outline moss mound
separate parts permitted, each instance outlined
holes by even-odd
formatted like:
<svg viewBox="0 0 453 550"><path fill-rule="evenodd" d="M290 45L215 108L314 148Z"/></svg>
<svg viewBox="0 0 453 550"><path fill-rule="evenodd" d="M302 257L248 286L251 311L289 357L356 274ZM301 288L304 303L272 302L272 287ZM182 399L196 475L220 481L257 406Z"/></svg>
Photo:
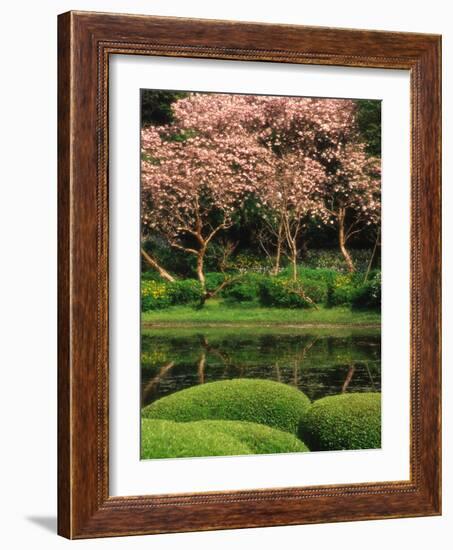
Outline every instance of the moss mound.
<svg viewBox="0 0 453 550"><path fill-rule="evenodd" d="M200 385L177 392L160 399L149 405L142 410L142 417L147 418L170 420L178 422L188 422L200 420L235 420L246 421L262 424L288 432L297 434L299 423L310 404L309 399L296 388L276 382L265 380L245 379L225 380Z"/></svg>
<svg viewBox="0 0 453 550"><path fill-rule="evenodd" d="M141 454L142 459L161 458L170 458L256 454L264 454L288 452L305 452L309 449L293 435L261 425L249 422L214 420L210 420L181 423L165 420L142 419Z"/></svg>
<svg viewBox="0 0 453 550"><path fill-rule="evenodd" d="M239 455L250 454L249 447L232 436L207 429L200 423L189 423L185 424L162 420L156 420L142 419L141 448L141 459L162 458L173 458L205 456Z"/></svg>
<svg viewBox="0 0 453 550"><path fill-rule="evenodd" d="M207 420L190 423L191 425L198 424L202 424L208 429L231 436L243 443L247 445L253 454L261 454L297 452L306 452L310 449L294 435L265 425L246 421L214 420Z"/></svg>
<svg viewBox="0 0 453 550"><path fill-rule="evenodd" d="M299 427L299 435L307 444L312 451L325 450L344 450L381 448L381 393L353 393L326 397L314 402L304 414Z"/></svg>

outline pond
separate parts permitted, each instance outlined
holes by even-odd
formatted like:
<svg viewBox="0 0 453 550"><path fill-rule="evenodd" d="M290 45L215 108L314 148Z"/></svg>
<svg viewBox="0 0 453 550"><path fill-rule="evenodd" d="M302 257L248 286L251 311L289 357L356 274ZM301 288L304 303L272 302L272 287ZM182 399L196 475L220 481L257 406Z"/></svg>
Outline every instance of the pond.
<svg viewBox="0 0 453 550"><path fill-rule="evenodd" d="M355 328L341 329L322 329L282 328L277 326L264 328L259 327L191 328L161 328L145 329L142 334L141 349L141 400L143 406L174 392L203 383L238 378L252 378L272 380L296 386L312 400L345 392L381 391L381 343L380 330Z"/></svg>

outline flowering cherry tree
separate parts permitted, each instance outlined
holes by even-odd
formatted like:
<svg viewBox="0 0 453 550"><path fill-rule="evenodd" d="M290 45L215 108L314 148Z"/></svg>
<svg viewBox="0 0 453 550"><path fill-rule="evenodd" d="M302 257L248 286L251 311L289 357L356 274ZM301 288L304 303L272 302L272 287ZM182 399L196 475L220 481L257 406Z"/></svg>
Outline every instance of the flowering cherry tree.
<svg viewBox="0 0 453 550"><path fill-rule="evenodd" d="M326 164L327 177L323 189L324 201L324 211L323 216L324 222L337 228L339 247L350 272L355 272L355 266L347 247L348 240L369 226L377 226L380 220L381 203L380 198L380 159L366 156L364 144L351 141L344 143L338 143Z"/></svg>
<svg viewBox="0 0 453 550"><path fill-rule="evenodd" d="M276 242L276 268L282 251L290 258L294 280L297 276L297 262L304 228L310 219L337 228L340 249L350 270L354 270L354 265L346 246L348 239L368 225L378 223L380 208L377 160L368 158L355 130L355 102L350 100L194 93L172 104L174 123L170 126L145 128L142 132L142 179L143 223L147 228L164 236L171 246L195 256L197 276L207 297L204 264L207 249L215 238L234 223L235 214L247 197L253 196L263 213L262 220Z"/></svg>
<svg viewBox="0 0 453 550"><path fill-rule="evenodd" d="M260 198L271 214L264 214L267 225L277 236L277 243L283 238L286 244L286 253L291 263L293 280L297 280L297 263L301 233L309 217L315 217L324 213L321 191L325 176L324 168L316 161L299 153L286 154L282 159L275 160L273 176L271 180L260 189Z"/></svg>
<svg viewBox="0 0 453 550"><path fill-rule="evenodd" d="M142 195L143 209L142 222L148 230L155 231L164 236L171 246L195 256L197 275L205 298L209 297L206 288L204 264L207 249L218 233L232 225L235 212L241 205L246 196L257 188L268 170L268 164L263 157L268 153L248 136L217 134L209 137L196 134L181 141L172 140L169 128L148 127L142 131Z"/></svg>
<svg viewBox="0 0 453 550"><path fill-rule="evenodd" d="M174 104L174 110L182 128L193 129L212 139L218 134L239 135L247 134L269 152L267 178L256 192L261 200L268 208L264 217L267 238L274 241L276 253L275 265L278 270L282 250L287 254L293 267L293 278L297 276L298 245L308 218L337 228L339 247L350 270L354 271L354 265L346 246L348 239L368 225L378 222L380 209L377 159L367 159L363 145L359 143L355 124L356 104L353 100L334 99L206 94L194 94ZM261 238L262 248L268 251Z"/></svg>

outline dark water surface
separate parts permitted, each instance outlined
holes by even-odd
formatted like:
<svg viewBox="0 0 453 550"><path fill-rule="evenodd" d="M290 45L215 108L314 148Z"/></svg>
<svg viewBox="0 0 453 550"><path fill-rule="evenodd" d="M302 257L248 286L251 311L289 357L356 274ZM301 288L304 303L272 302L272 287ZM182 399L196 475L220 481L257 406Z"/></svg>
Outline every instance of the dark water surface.
<svg viewBox="0 0 453 550"><path fill-rule="evenodd" d="M148 404L164 396L189 387L208 382L239 378L255 378L272 380L296 386L313 400L343 392L381 391L381 339L379 329L322 329L238 327L234 328L159 328L144 330L142 334L141 367L141 383L142 405Z"/></svg>

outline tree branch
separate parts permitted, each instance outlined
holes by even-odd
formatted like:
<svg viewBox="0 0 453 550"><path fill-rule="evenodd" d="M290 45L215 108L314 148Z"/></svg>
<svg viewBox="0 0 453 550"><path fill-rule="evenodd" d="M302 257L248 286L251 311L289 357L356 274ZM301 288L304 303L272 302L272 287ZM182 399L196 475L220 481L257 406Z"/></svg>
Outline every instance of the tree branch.
<svg viewBox="0 0 453 550"><path fill-rule="evenodd" d="M162 267L158 264L158 262L154 259L146 252L144 248L141 248L141 253L145 260L151 267L157 271L162 278L170 282L174 282L175 278Z"/></svg>
<svg viewBox="0 0 453 550"><path fill-rule="evenodd" d="M197 255L199 254L199 251L196 250L188 247L185 247L173 241L170 241L171 246L173 247L184 251L190 253Z"/></svg>
<svg viewBox="0 0 453 550"><path fill-rule="evenodd" d="M223 223L221 224L213 230L205 240L205 244L207 245L212 239L220 230L225 228L225 223Z"/></svg>

